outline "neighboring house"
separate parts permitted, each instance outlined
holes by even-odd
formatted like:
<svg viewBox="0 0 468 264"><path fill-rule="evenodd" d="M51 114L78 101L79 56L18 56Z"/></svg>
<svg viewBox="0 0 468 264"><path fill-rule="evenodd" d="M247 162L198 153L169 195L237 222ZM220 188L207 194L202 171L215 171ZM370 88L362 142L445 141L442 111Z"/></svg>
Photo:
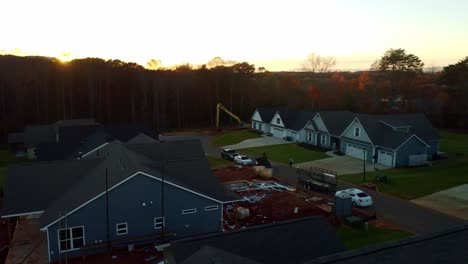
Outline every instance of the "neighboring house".
<svg viewBox="0 0 468 264"><path fill-rule="evenodd" d="M169 248L165 249L165 258L173 260L178 264L219 263L241 263L245 264L268 263L303 263L324 256L344 251L345 247L337 236L335 231L324 217L309 217L277 223L247 228L237 231L209 235L173 242Z"/></svg>
<svg viewBox="0 0 468 264"><path fill-rule="evenodd" d="M269 133L271 132L270 127L270 120L271 122L273 116L276 112L276 108L257 108L254 112L251 119L251 128L254 129L261 131L265 133Z"/></svg>
<svg viewBox="0 0 468 264"><path fill-rule="evenodd" d="M339 150L346 155L392 167L409 166L411 158L423 160L438 154L440 137L424 114L417 114L375 115L358 114L347 111L325 111L313 112L278 108L271 116L271 120L265 119L271 115L262 114L265 110L257 108L252 117L252 122L258 124L263 128L267 122L271 132L261 130L266 133L270 133L275 137L305 143L327 149ZM268 113L273 112L270 108Z"/></svg>
<svg viewBox="0 0 468 264"><path fill-rule="evenodd" d="M45 161L69 159L74 159L91 155L99 155L99 151L111 142L115 140L125 143L152 143L157 142L158 135L143 124L110 124L106 125L99 125L72 127L63 127L58 130L59 142L51 142L39 144L37 148L37 161Z"/></svg>
<svg viewBox="0 0 468 264"><path fill-rule="evenodd" d="M42 143L59 142L59 137L58 132L60 128L69 127L78 127L82 126L99 125L94 119L74 119L72 120L60 120L52 124L46 125L26 126L23 132L19 133L10 133L8 137L8 142L10 146L10 150L16 155L23 155L24 152L29 159L37 159L37 146Z"/></svg>
<svg viewBox="0 0 468 264"><path fill-rule="evenodd" d="M408 166L410 157L418 156L422 155L424 159L429 155L437 153L440 136L424 115L420 114L390 115L374 115L356 114L354 119L340 136L341 140L341 151L347 155L361 159L364 158L369 161L392 167ZM431 141L432 147L427 143Z"/></svg>
<svg viewBox="0 0 468 264"><path fill-rule="evenodd" d="M64 258L80 256L103 250L109 245L113 247L126 247L130 244L169 241L176 239L220 231L222 227L223 203L236 201L240 198L227 190L216 177L212 175L209 164L199 141L161 142L146 144L124 144L117 141L110 142L100 153L98 157L85 157L81 159L13 165L9 167L6 180L2 219L21 216L33 216L40 217L41 231L45 232L47 239L47 254L50 262Z"/></svg>
<svg viewBox="0 0 468 264"><path fill-rule="evenodd" d="M417 235L405 239L373 245L353 250L325 256L306 263L311 264L324 264L328 263L339 264L350 264L379 263L388 264L392 263L407 264L421 263L428 264L451 263L468 263L468 255L467 251L468 237L468 225L466 225L439 232Z"/></svg>

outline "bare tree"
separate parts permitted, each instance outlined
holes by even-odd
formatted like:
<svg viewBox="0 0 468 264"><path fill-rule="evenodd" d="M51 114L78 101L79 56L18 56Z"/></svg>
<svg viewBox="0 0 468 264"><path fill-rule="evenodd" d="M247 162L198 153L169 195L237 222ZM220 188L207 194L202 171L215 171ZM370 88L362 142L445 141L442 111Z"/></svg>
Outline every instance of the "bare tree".
<svg viewBox="0 0 468 264"><path fill-rule="evenodd" d="M312 72L312 73L319 72L323 73L327 72L336 65L336 59L333 57L323 57L314 53L310 53L307 57L303 62L301 66L302 66L302 70Z"/></svg>
<svg viewBox="0 0 468 264"><path fill-rule="evenodd" d="M330 56L331 57L322 57L321 61L320 70L321 73L325 73L327 72L336 65L336 60L335 58Z"/></svg>

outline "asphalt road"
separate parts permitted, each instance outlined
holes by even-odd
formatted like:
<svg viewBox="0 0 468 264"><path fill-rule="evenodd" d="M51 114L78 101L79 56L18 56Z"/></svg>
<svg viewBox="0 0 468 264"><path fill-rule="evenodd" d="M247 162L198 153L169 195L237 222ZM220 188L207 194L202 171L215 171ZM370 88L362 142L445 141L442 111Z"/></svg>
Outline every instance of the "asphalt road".
<svg viewBox="0 0 468 264"><path fill-rule="evenodd" d="M401 227L403 229L415 233L421 233L434 232L460 225L467 224L468 222L451 216L440 213L431 209L425 208L387 194L367 190L368 194L372 196L374 203L374 208L377 214L377 217L384 220ZM182 135L180 136L161 136L160 140L176 140L199 139L202 144L206 154L215 157L219 157L220 148L211 145L212 137L208 135ZM297 177L295 169L280 163L272 162L274 176L293 184L297 184ZM338 189L347 189L355 186L345 182L339 182Z"/></svg>

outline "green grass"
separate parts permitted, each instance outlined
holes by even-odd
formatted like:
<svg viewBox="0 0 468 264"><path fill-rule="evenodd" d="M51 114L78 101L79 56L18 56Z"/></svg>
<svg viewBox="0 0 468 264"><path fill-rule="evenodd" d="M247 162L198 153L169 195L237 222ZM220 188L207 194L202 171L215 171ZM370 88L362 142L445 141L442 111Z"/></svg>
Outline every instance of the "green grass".
<svg viewBox="0 0 468 264"><path fill-rule="evenodd" d="M338 237L342 240L345 245L347 249L354 249L363 247L368 245L380 243L388 241L403 239L412 235L414 235L410 233L405 231L389 229L382 228L369 225L369 229L367 232L362 229L357 229L342 225L336 231Z"/></svg>
<svg viewBox="0 0 468 264"><path fill-rule="evenodd" d="M379 172L375 172L367 173L366 182L372 182L378 185L379 191L391 194L404 199L414 199L460 185L468 183L468 134L460 134L445 132L441 133L442 139L440 145L440 150L448 153L449 159L434 161L432 166L415 168L396 168ZM340 179L357 184L363 184L362 174L348 175L340 176ZM379 183L375 181L376 174L384 174L388 176L389 183ZM462 154L457 156L456 153Z"/></svg>
<svg viewBox="0 0 468 264"><path fill-rule="evenodd" d="M207 157L211 168L214 169L225 167L233 165L232 163L226 160L209 156Z"/></svg>
<svg viewBox="0 0 468 264"><path fill-rule="evenodd" d="M259 134L254 133L244 129L245 130L241 130L215 136L213 143L216 146L224 146L236 144L248 139L258 138L262 136Z"/></svg>
<svg viewBox="0 0 468 264"><path fill-rule="evenodd" d="M294 144L288 144L276 145L244 149L238 151L252 156L260 156L265 152L268 158L268 159L279 162L283 163L288 164L290 158L292 158L295 164L326 158L330 157L322 152L307 149L298 145L293 143Z"/></svg>

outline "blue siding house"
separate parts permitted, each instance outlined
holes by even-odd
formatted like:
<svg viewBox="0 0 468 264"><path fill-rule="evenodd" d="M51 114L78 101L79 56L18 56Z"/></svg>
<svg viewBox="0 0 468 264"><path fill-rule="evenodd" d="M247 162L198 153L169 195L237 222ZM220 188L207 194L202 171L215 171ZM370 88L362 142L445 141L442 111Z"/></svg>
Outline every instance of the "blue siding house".
<svg viewBox="0 0 468 264"><path fill-rule="evenodd" d="M53 262L63 258L81 256L106 249L109 245L113 247L125 247L130 244L136 244L152 242L164 242L203 234L219 232L222 227L223 203L239 200L236 195L226 190L216 177L211 174L210 168L199 141L161 142L149 144L124 144L114 141L101 151L101 157L84 158L77 160L15 165L8 171L3 218L26 215L40 215L42 229L47 235L49 261ZM40 199L34 199L46 190L50 190L49 194ZM32 185L24 186L24 181L30 181Z"/></svg>

